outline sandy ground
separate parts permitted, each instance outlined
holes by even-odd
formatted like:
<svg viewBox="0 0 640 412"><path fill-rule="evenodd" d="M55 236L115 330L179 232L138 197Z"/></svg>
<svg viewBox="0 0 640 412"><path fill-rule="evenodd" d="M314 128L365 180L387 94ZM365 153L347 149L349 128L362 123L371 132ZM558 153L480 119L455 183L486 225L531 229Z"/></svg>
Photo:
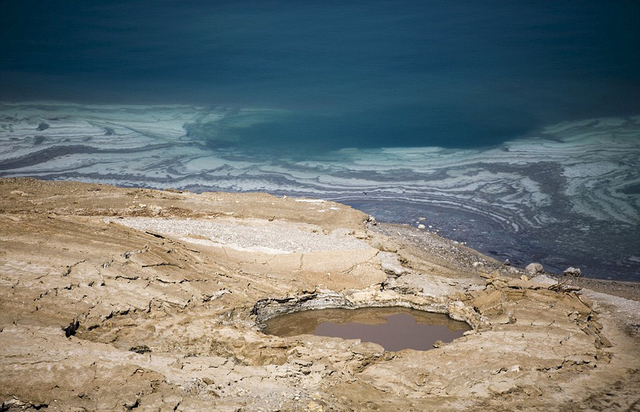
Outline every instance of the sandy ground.
<svg viewBox="0 0 640 412"><path fill-rule="evenodd" d="M528 275L451 241L410 227L378 224L359 211L331 202L274 197L262 194L189 193L19 179L0 179L0 399L3 411L219 410L223 411L508 410L640 410L640 347L639 342L640 308L637 285ZM281 313L325 308L391 307L398 306L441 313L468 323L472 330L453 342L428 351L386 352L379 344L306 335L281 338L260 332L266 320Z"/></svg>

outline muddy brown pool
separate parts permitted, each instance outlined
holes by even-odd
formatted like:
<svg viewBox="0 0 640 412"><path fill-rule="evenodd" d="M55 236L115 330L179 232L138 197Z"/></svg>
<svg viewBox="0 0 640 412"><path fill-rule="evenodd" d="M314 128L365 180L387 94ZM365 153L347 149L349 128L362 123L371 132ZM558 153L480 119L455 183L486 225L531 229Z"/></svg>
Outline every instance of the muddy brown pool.
<svg viewBox="0 0 640 412"><path fill-rule="evenodd" d="M277 316L266 321L265 333L285 337L307 334L348 339L360 339L365 342L372 342L380 344L388 351L398 351L404 349L426 350L431 349L436 341L450 342L459 337L470 328L466 323L453 320L446 315L432 313L410 309L409 308L388 308L336 309L311 310Z"/></svg>

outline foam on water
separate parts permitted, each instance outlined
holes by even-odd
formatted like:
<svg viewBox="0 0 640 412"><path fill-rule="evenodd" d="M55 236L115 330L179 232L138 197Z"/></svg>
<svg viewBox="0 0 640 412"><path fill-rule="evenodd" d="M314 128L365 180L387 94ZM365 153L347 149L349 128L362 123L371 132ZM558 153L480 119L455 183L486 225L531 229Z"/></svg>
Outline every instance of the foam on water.
<svg viewBox="0 0 640 412"><path fill-rule="evenodd" d="M281 115L279 111L217 109L177 105L155 106L112 106L43 103L0 105L0 176L32 176L47 179L74 180L156 188L174 187L194 190L255 191L338 200L358 207L384 220L411 224L420 216L442 233L501 258L508 257L513 262L541 261L551 270L580 265L589 276L640 280L640 265L635 258L640 240L640 192L640 117L593 119L550 126L531 137L514 139L499 146L480 149L449 149L436 147L345 149L327 153L284 157L242 146L242 141L231 144L211 144L212 133L225 143L236 128ZM205 137L188 128L190 124L207 124Z"/></svg>

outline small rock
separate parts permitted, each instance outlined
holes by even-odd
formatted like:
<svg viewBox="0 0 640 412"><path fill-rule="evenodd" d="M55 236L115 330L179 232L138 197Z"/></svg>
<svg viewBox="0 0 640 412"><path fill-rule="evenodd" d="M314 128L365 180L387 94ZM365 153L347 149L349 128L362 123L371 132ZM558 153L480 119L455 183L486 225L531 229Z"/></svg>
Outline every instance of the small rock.
<svg viewBox="0 0 640 412"><path fill-rule="evenodd" d="M423 224L419 224L418 227L418 229L425 229L425 225Z"/></svg>
<svg viewBox="0 0 640 412"><path fill-rule="evenodd" d="M563 271L563 275L568 276L580 276L581 274L581 269L572 267L569 267Z"/></svg>
<svg viewBox="0 0 640 412"><path fill-rule="evenodd" d="M509 259L505 259L505 262L504 260L503 265L510 266L510 261Z"/></svg>
<svg viewBox="0 0 640 412"><path fill-rule="evenodd" d="M133 352L140 354L148 353L152 352L150 348L146 345L140 345L132 347L129 349L132 353Z"/></svg>
<svg viewBox="0 0 640 412"><path fill-rule="evenodd" d="M524 281L529 281L529 278L525 275L523 275L519 278Z"/></svg>
<svg viewBox="0 0 640 412"><path fill-rule="evenodd" d="M543 266L539 263L531 263L525 267L525 271L530 275L542 274L545 273Z"/></svg>

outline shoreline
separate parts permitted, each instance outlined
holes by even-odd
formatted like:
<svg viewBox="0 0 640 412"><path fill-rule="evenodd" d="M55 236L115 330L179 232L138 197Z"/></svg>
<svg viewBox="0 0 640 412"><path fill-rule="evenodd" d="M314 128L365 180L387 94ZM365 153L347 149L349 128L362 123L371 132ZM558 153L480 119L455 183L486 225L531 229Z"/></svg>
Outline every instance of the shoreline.
<svg viewBox="0 0 640 412"><path fill-rule="evenodd" d="M604 279L597 279L580 277L571 279L569 284L573 286L590 289L594 291L636 301L640 301L640 282L628 281L620 281ZM561 280L564 278L560 276L556 280Z"/></svg>
<svg viewBox="0 0 640 412"><path fill-rule="evenodd" d="M218 410L222 411L301 410L326 411L381 410L525 410L563 411L571 408L605 410L632 408L639 400L635 389L640 383L640 302L568 286L543 275L531 276L450 240L406 226L380 224L356 209L330 201L276 197L267 194L201 193L118 188L104 185L24 179L0 179L0 367L0 405L9 412L85 410ZM378 344L312 335L281 337L262 334L261 323L278 314L325 308L363 308L367 307L402 307L444 314L473 328L450 343L427 350L386 351Z"/></svg>
<svg viewBox="0 0 640 412"><path fill-rule="evenodd" d="M513 263L537 261L553 272L580 265L583 275L605 278L607 273L620 280L638 280L640 259L633 245L639 244L637 194L626 189L639 177L634 165L638 155L639 116L588 119L545 126L535 137L508 140L499 147L447 149L441 147L389 148L334 151L319 159L301 153L296 156L251 155L245 141L230 147L212 150L207 144L206 136L189 134L184 125L194 125L213 132L224 126L232 113L221 107L207 109L155 106L134 110L81 105L71 108L53 103L43 108L27 104L0 108L0 171L3 176L32 176L161 189L171 187L200 191L266 192L282 195L330 199L349 204L384 221L414 222L421 217L447 237L466 242L500 260L508 258ZM258 121L263 117L250 115L246 121Z"/></svg>
<svg viewBox="0 0 640 412"><path fill-rule="evenodd" d="M467 246L432 232L426 232L408 224L380 223L382 233L393 233L403 239L425 249L426 253L433 253L437 250L445 247L449 249L449 254L455 255L453 251L456 251L459 258L469 261L471 256L480 255L485 258L487 262L491 262L489 266L491 271L513 268L518 271L511 276L527 275L523 267L507 266L491 257ZM557 281L576 287L593 289L594 291L634 300L640 302L640 281L625 281L593 278L569 276L544 272L543 274Z"/></svg>

